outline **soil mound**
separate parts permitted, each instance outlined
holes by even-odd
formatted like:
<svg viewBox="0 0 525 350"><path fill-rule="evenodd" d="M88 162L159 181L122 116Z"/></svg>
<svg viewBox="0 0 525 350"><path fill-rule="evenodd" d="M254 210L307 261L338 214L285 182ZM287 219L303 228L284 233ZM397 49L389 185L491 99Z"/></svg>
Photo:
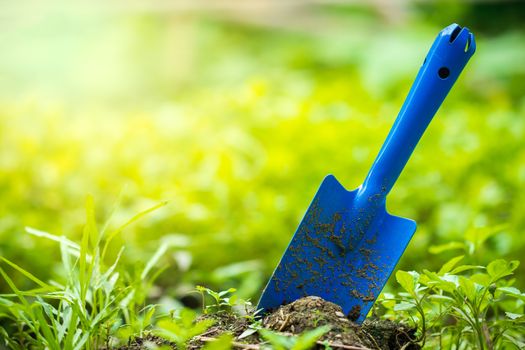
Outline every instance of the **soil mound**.
<svg viewBox="0 0 525 350"><path fill-rule="evenodd" d="M266 328L276 331L293 334L297 334L326 325L332 329L322 337L320 341L327 341L331 348L344 348L350 346L372 349L390 350L397 349L419 349L418 345L411 343L414 337L415 330L405 325L385 320L366 320L362 325L358 325L351 321L342 311L341 307L335 304L314 296L310 296L298 300L290 304L281 307L264 318L263 324Z"/></svg>
<svg viewBox="0 0 525 350"><path fill-rule="evenodd" d="M361 325L357 325L344 314L339 306L315 296L310 296L295 301L287 305L282 306L262 319L262 326L267 329L285 335L293 336L323 326L329 326L330 330L319 339L314 349L381 350L417 350L421 348L415 341L415 330L403 324L386 320L368 319ZM247 337L245 332L249 329L250 323L246 317L238 316L229 313L223 312L214 314L204 315L200 318L211 318L216 322L212 327L202 334L192 339L186 349L200 349L204 345L226 332L232 334L234 341L232 348L256 350L261 349L271 349L270 345L254 331ZM144 338L135 339L126 347L121 347L122 350L133 349L147 349L145 344L150 343L167 345L175 349L175 345L150 335Z"/></svg>

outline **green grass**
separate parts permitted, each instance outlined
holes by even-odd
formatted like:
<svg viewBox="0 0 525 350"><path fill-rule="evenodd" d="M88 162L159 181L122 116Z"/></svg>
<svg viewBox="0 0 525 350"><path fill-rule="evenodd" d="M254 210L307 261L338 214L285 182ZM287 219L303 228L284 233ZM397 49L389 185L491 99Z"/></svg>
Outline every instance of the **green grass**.
<svg viewBox="0 0 525 350"><path fill-rule="evenodd" d="M86 208L86 220L80 245L64 237L28 228L28 233L54 242L61 255L61 273L48 283L42 281L22 267L2 257L4 267L0 269L0 273L10 288L12 293L0 295L0 314L4 320L1 330L4 342L12 349L40 348L59 349L97 349L103 346L109 347L118 344L119 339L125 344L131 335L140 336L151 324L155 306L146 304L146 294L160 271L154 267L161 254L166 250L165 246L160 246L157 252L143 268L135 271L138 275L134 276L119 263L124 247L119 252L115 260L109 265L105 264L106 258L106 248L113 238L131 224L150 212L166 204L161 203L138 214L113 231L108 231L108 225L99 231L95 218L95 211L92 197L88 197ZM35 288L20 290L6 271L6 267L11 269L34 284Z"/></svg>

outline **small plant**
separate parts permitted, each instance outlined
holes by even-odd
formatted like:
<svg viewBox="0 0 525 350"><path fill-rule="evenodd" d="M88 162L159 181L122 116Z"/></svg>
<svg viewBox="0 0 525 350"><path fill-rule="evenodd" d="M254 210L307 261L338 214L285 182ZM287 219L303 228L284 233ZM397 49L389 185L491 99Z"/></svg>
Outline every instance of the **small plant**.
<svg viewBox="0 0 525 350"><path fill-rule="evenodd" d="M465 256L458 256L449 261L436 273L424 269L423 273L400 271L396 272L396 279L404 290L396 296L385 295L381 303L391 312L385 316L402 315L411 319L419 328L419 341L423 346L427 341L442 348L469 349L496 349L511 345L520 349L524 347L525 321L524 313L525 293L512 286L514 280L509 278L519 265L519 261L494 260L486 266L457 265Z"/></svg>
<svg viewBox="0 0 525 350"><path fill-rule="evenodd" d="M261 319L256 319L254 315L252 319L252 317L248 318L249 323L248 328L241 333L238 337L238 339L243 339L251 335L256 333L260 330L264 328L263 327Z"/></svg>
<svg viewBox="0 0 525 350"><path fill-rule="evenodd" d="M177 316L165 318L158 321L157 326L154 332L157 335L169 341L176 343L178 349L186 349L187 342L192 338L204 332L213 325L214 321L210 319L207 319L196 321L197 314L191 309L184 308L179 312Z"/></svg>
<svg viewBox="0 0 525 350"><path fill-rule="evenodd" d="M230 350L232 347L233 336L227 333L224 333L216 339L212 341L210 341L206 344L203 346L202 350Z"/></svg>
<svg viewBox="0 0 525 350"><path fill-rule="evenodd" d="M298 336L287 336L265 329L259 329L259 334L271 344L271 348L267 346L267 349L282 350L307 350L312 348L320 338L330 330L330 326L322 326L305 332Z"/></svg>
<svg viewBox="0 0 525 350"><path fill-rule="evenodd" d="M238 300L237 295L233 294L237 291L234 287L224 291L216 292L208 288L201 286L197 286L196 289L200 294L202 299L203 311L204 314L223 312L230 312L233 306L235 306ZM206 301L206 296L210 296L213 301L209 306Z"/></svg>

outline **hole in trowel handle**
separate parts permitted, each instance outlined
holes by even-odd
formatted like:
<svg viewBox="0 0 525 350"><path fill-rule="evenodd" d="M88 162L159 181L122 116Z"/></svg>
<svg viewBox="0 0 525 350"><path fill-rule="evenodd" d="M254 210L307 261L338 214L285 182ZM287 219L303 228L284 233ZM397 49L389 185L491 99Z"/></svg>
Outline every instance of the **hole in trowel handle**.
<svg viewBox="0 0 525 350"><path fill-rule="evenodd" d="M450 36L449 41L451 43L455 40L461 31L462 29L462 27L458 25L457 28L456 26Z"/></svg>
<svg viewBox="0 0 525 350"><path fill-rule="evenodd" d="M441 79L446 79L450 74L450 70L446 67L442 67L438 69L438 74Z"/></svg>

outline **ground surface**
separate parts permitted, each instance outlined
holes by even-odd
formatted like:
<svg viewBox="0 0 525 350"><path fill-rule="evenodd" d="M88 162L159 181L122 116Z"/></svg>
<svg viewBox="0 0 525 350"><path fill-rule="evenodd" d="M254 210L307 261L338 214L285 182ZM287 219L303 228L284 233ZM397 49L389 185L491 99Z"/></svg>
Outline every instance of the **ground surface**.
<svg viewBox="0 0 525 350"><path fill-rule="evenodd" d="M262 323L264 328L291 336L325 325L330 326L331 330L319 339L317 348L324 349L329 345L331 349L379 349L383 350L404 349L408 350L419 349L419 346L411 341L414 337L414 330L405 325L383 320L367 320L360 326L355 324L342 313L340 307L317 297L306 297L284 306L263 318ZM255 333L246 337L238 338L250 327L247 318L235 316L229 313L220 313L201 317L212 318L217 322L203 334L194 338L189 345L189 349L198 349L224 332L229 332L235 337L233 347L243 349L259 349L268 344ZM173 345L153 336L135 339L128 346L119 348L123 350L134 349L147 349L147 343Z"/></svg>

